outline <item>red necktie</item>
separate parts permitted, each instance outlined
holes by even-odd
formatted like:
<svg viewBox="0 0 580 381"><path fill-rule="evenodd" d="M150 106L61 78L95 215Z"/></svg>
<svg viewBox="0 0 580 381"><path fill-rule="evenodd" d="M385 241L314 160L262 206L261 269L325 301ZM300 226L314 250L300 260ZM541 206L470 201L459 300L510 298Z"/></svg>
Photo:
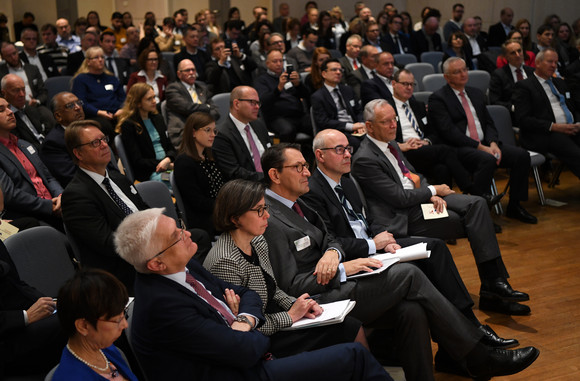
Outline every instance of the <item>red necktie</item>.
<svg viewBox="0 0 580 381"><path fill-rule="evenodd" d="M227 321L230 326L235 321L235 317L230 310L226 309L212 294L207 291L205 287L201 284L188 272L186 274L186 282L192 286L198 295L203 299L216 310L217 310L222 317Z"/></svg>
<svg viewBox="0 0 580 381"><path fill-rule="evenodd" d="M357 70L359 68L357 63L357 59L353 59L353 66L354 70Z"/></svg>
<svg viewBox="0 0 580 381"><path fill-rule="evenodd" d="M263 172L261 164L259 151L250 131L250 126L246 125L244 128L252 153L254 165L257 172Z"/></svg>
<svg viewBox="0 0 580 381"><path fill-rule="evenodd" d="M391 144L387 144L390 151L396 159L399 166L404 176L406 177L414 183L415 187L416 188L420 188L420 177L417 175L411 172L405 165L399 155L398 152L395 147L394 148Z"/></svg>
<svg viewBox="0 0 580 381"><path fill-rule="evenodd" d="M300 217L305 218L305 216L301 208L298 204L299 203L295 202L292 207L292 208Z"/></svg>
<svg viewBox="0 0 580 381"><path fill-rule="evenodd" d="M468 129L470 137L475 140L479 142L480 140L477 131L474 118L470 108L469 103L465 95L465 91L464 93L463 91L459 93L460 96L462 101L462 105L467 118L468 124Z"/></svg>
<svg viewBox="0 0 580 381"><path fill-rule="evenodd" d="M520 68L518 68L515 70L516 74L517 81L520 81L524 79L522 73L522 72Z"/></svg>

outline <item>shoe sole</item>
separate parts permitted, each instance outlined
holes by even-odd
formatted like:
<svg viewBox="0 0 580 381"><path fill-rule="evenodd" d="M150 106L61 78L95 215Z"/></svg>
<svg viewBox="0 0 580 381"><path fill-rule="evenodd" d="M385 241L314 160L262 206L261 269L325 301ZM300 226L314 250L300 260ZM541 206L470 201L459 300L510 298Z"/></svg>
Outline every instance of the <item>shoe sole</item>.
<svg viewBox="0 0 580 381"><path fill-rule="evenodd" d="M488 291L480 290L480 298L485 298L493 300L501 300L511 302L522 302L529 301L529 296L527 297L503 297L497 294Z"/></svg>

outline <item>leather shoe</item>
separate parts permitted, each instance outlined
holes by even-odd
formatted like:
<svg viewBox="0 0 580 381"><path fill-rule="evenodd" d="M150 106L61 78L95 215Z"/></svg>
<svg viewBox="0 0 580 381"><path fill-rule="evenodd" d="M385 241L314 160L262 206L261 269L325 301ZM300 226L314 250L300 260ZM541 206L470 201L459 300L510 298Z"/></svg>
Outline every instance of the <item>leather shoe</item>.
<svg viewBox="0 0 580 381"><path fill-rule="evenodd" d="M525 301L529 300L529 295L525 293L519 291L513 290L508 281L504 278L498 278L493 280L484 280L481 285L480 292L480 297L500 299L507 301Z"/></svg>
<svg viewBox="0 0 580 381"><path fill-rule="evenodd" d="M494 196L490 194L484 194L480 197L483 197L486 201L489 209L490 209L495 205L501 201L501 200L505 195L506 194L502 192Z"/></svg>
<svg viewBox="0 0 580 381"><path fill-rule="evenodd" d="M522 316L529 315L531 311L530 307L516 302L505 301L498 299L491 299L480 297L479 304L479 310L491 311L500 313L508 315L513 315Z"/></svg>
<svg viewBox="0 0 580 381"><path fill-rule="evenodd" d="M452 359L448 353L440 347L435 355L434 362L436 371L458 375L464 377L470 377L470 376L463 362L459 362Z"/></svg>
<svg viewBox="0 0 580 381"><path fill-rule="evenodd" d="M514 347L520 344L517 339L505 339L498 336L489 325L482 325L477 329L484 333L484 335L480 341L483 344L489 347L505 349Z"/></svg>
<svg viewBox="0 0 580 381"><path fill-rule="evenodd" d="M525 223L533 224L537 224L538 221L536 217L532 215L528 212L518 203L509 203L507 207L506 214L507 217L516 219L521 221Z"/></svg>
<svg viewBox="0 0 580 381"><path fill-rule="evenodd" d="M532 364L536 360L539 355L539 349L531 346L515 350L509 350L493 348L489 350L488 356L481 361L467 361L467 369L473 379L480 380L488 380L492 377L509 375L517 373L523 370Z"/></svg>

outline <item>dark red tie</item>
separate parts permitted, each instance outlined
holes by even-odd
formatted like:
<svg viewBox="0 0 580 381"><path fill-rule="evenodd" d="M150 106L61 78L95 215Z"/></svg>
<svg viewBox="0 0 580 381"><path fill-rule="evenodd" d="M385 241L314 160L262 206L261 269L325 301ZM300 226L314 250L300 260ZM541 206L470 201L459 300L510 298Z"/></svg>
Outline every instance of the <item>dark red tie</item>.
<svg viewBox="0 0 580 381"><path fill-rule="evenodd" d="M357 70L359 67L357 63L357 59L354 59L353 62L353 66L354 70Z"/></svg>
<svg viewBox="0 0 580 381"><path fill-rule="evenodd" d="M295 202L292 207L292 208L300 217L305 218L305 216L301 208L298 204L299 203Z"/></svg>
<svg viewBox="0 0 580 381"><path fill-rule="evenodd" d="M516 74L517 81L520 81L524 79L522 73L522 72L520 68L518 68L515 70Z"/></svg>
<svg viewBox="0 0 580 381"><path fill-rule="evenodd" d="M391 144L387 144L390 151L396 159L399 166L404 177L406 177L413 182L415 188L420 188L420 177L416 174L410 171L406 166L400 157L398 152L395 147L394 148Z"/></svg>
<svg viewBox="0 0 580 381"><path fill-rule="evenodd" d="M226 309L212 294L208 292L206 288L200 283L188 272L186 274L186 282L192 286L198 295L203 299L216 310L218 311L223 318L227 321L230 326L235 321L235 317L230 310Z"/></svg>

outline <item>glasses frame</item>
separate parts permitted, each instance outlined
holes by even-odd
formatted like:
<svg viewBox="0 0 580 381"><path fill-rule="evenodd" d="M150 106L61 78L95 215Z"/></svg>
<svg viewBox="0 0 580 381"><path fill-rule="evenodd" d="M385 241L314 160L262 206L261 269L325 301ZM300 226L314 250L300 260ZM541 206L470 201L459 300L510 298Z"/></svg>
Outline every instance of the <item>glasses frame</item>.
<svg viewBox="0 0 580 381"><path fill-rule="evenodd" d="M270 208L270 205L268 204L263 205L265 206L261 206L257 208L252 208L248 210L251 211L257 212L258 216L259 217L263 217L265 212L269 212Z"/></svg>
<svg viewBox="0 0 580 381"><path fill-rule="evenodd" d="M334 150L337 155L344 155L347 150L352 156L354 149L352 145L342 146L344 145L338 145L334 147L320 148L318 149L323 150Z"/></svg>
<svg viewBox="0 0 580 381"><path fill-rule="evenodd" d="M245 99L239 98L236 100L241 101L248 102L254 107L261 107L262 103L261 101L252 99Z"/></svg>
<svg viewBox="0 0 580 381"><path fill-rule="evenodd" d="M106 135L101 138L92 140L92 141L85 143L80 144L75 147L76 148L83 147L81 146L89 145L93 148L97 148L101 146L103 141L108 144L109 142L109 137Z"/></svg>
<svg viewBox="0 0 580 381"><path fill-rule="evenodd" d="M186 226L183 220L180 218L179 220L178 218L178 223L181 227L180 231L180 235L178 239L173 243L166 248L162 250L146 261L146 263L161 255L168 250L177 244L181 241L184 240L185 235L184 234L185 229L186 231Z"/></svg>
<svg viewBox="0 0 580 381"><path fill-rule="evenodd" d="M112 323L116 323L119 329L120 327L120 326L123 321L124 320L128 320L129 316L128 311L128 306L123 309L123 315L118 321L114 320L98 319L96 320L100 321Z"/></svg>
<svg viewBox="0 0 580 381"><path fill-rule="evenodd" d="M74 110L74 109L76 106L81 107L83 107L84 103L82 100L76 100L78 101L71 102L64 105L63 107L68 110Z"/></svg>
<svg viewBox="0 0 580 381"><path fill-rule="evenodd" d="M298 173L302 173L305 167L308 171L309 167L309 165L306 161L305 163L299 163L294 165L282 166L282 168L295 168L295 169Z"/></svg>

